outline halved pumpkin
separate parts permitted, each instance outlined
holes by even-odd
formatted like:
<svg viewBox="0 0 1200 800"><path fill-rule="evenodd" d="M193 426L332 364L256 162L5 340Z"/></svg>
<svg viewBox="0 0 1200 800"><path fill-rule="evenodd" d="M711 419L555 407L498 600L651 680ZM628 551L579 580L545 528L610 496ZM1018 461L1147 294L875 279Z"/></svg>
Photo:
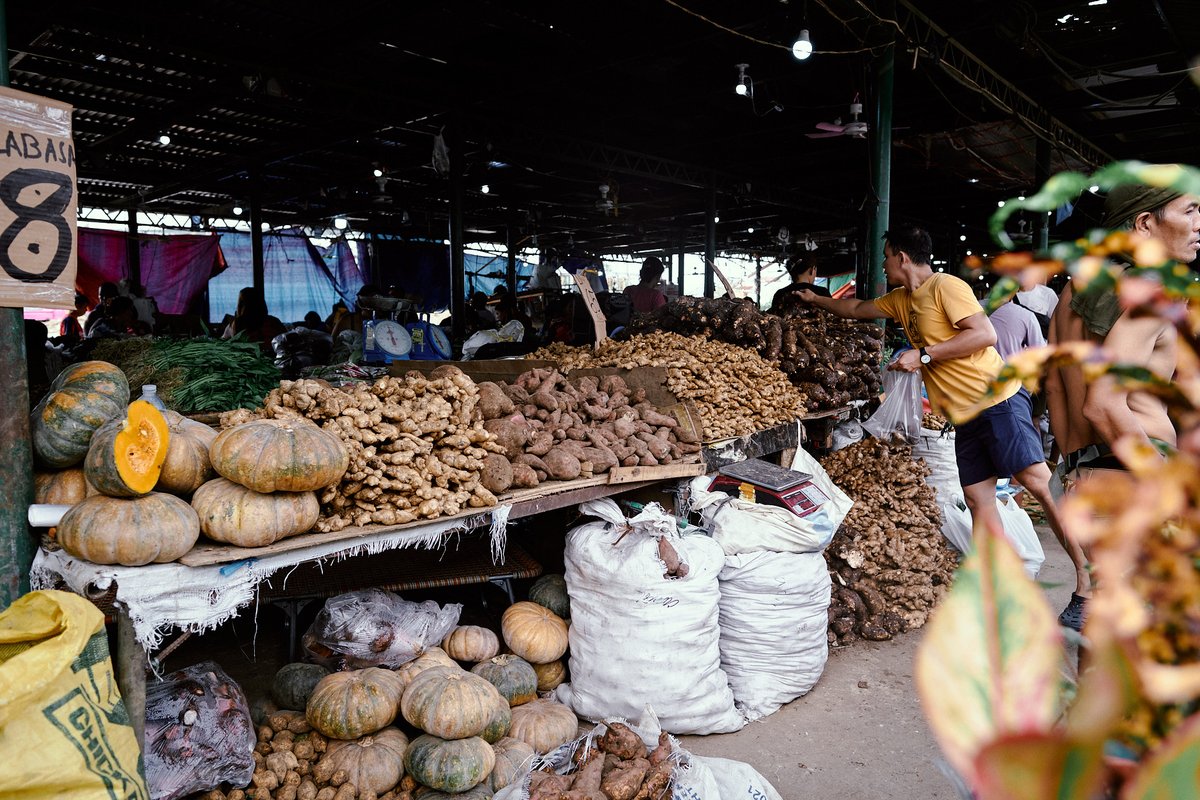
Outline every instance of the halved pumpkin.
<svg viewBox="0 0 1200 800"><path fill-rule="evenodd" d="M130 404L125 415L104 424L93 435L84 464L86 478L100 493L115 497L131 497L145 495L155 488L169 447L169 433L166 421L159 409L146 401L138 400Z"/></svg>

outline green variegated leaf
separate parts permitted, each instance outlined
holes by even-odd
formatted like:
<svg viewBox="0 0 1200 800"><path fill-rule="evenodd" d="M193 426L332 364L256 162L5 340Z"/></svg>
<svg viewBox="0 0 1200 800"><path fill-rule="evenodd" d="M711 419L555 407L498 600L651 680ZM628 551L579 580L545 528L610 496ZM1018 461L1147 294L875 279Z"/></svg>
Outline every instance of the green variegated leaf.
<svg viewBox="0 0 1200 800"><path fill-rule="evenodd" d="M981 750L975 760L976 780L974 787L979 800L1091 800L1102 787L1105 776L1101 741L1071 742L1056 734L1031 734L1006 738L990 743Z"/></svg>
<svg viewBox="0 0 1200 800"><path fill-rule="evenodd" d="M975 546L959 570L952 589L932 617L916 657L916 681L925 714L949 762L971 780L976 753L989 742L1008 736L1045 733L1051 729L1060 713L1059 666L1061 639L1057 622L1039 587L1026 576L1019 558L1001 534L976 529Z"/></svg>
<svg viewBox="0 0 1200 800"><path fill-rule="evenodd" d="M1176 800L1200 797L1200 713L1190 717L1178 726L1157 748L1147 755L1132 778L1125 786L1120 796L1122 800Z"/></svg>
<svg viewBox="0 0 1200 800"><path fill-rule="evenodd" d="M1088 739L1101 741L1108 737L1127 713L1135 706L1138 693L1138 681L1136 673L1127 655L1116 641L1110 637L1096 637L1088 654L1087 665L1080 677L1077 695L1067 715L1067 734L1078 740Z"/></svg>

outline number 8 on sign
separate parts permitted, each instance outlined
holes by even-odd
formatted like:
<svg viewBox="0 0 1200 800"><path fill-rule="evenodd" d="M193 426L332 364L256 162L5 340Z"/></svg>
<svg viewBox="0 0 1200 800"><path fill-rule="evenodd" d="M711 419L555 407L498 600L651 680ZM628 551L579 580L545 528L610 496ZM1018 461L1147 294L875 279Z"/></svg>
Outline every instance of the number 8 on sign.
<svg viewBox="0 0 1200 800"><path fill-rule="evenodd" d="M11 278L28 283L51 283L59 277L70 261L72 233L64 214L72 198L73 188L70 176L47 170L17 168L0 181L0 202L16 216L0 233L0 266ZM45 226L50 226L54 232L51 236Z"/></svg>

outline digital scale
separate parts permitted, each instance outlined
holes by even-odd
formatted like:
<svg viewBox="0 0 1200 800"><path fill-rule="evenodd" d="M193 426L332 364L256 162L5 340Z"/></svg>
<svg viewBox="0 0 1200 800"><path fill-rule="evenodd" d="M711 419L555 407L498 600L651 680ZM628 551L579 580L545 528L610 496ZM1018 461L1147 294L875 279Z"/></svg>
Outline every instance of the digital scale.
<svg viewBox="0 0 1200 800"><path fill-rule="evenodd" d="M812 482L812 475L782 467L757 458L743 461L720 468L710 485L710 491L720 491L747 501L764 505L773 505L788 509L800 517L805 517L816 511L829 500L828 496Z"/></svg>

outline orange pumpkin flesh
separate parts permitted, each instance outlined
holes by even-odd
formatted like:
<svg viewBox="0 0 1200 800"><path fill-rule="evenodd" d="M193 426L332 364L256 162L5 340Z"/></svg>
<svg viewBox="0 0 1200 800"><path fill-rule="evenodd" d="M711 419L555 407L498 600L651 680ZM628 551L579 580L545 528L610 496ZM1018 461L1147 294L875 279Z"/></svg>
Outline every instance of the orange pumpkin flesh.
<svg viewBox="0 0 1200 800"><path fill-rule="evenodd" d="M124 418L110 421L99 428L93 436L85 462L85 473L89 482L104 494L116 497L140 496L149 493L156 485L169 448L169 433L166 421L158 409L146 401L139 400L131 403Z"/></svg>

